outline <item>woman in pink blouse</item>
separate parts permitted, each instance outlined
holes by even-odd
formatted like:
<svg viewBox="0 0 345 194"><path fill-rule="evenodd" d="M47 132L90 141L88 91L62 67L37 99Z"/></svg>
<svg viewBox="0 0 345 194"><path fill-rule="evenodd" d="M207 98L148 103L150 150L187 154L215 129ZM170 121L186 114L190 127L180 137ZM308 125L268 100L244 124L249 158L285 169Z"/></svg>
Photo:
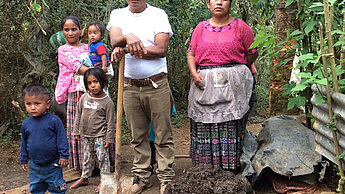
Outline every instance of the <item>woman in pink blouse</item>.
<svg viewBox="0 0 345 194"><path fill-rule="evenodd" d="M248 49L254 40L254 36L250 27L244 22L238 18L234 18L229 15L231 4L231 0L208 0L207 5L212 14L212 18L197 25L193 33L188 51L188 66L193 79L191 84L189 96L188 115L191 120L191 145L190 156L194 164L209 164L237 172L240 170L240 159L242 152L244 133L248 116L247 115L249 108L249 100L252 94L253 82L253 77L250 68L258 55L256 49Z"/></svg>
<svg viewBox="0 0 345 194"><path fill-rule="evenodd" d="M69 168L82 169L82 156L83 158L82 142L76 140L72 134L75 115L76 114L77 98L76 90L77 84L74 79L74 74L78 72L79 74L83 74L88 68L80 63L77 57L82 53L88 52L88 45L81 43L79 39L81 34L81 29L79 20L74 16L68 16L61 21L61 26L64 36L67 41L65 45L60 46L58 49L58 54L59 74L55 91L55 98L58 104L62 104L67 100L66 128L69 145Z"/></svg>

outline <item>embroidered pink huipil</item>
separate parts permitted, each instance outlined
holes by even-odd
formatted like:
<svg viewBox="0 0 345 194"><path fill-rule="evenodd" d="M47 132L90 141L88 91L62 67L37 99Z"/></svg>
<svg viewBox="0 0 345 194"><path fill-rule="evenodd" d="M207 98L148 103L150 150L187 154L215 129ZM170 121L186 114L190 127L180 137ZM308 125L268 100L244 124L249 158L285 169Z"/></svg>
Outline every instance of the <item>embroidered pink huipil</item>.
<svg viewBox="0 0 345 194"><path fill-rule="evenodd" d="M58 49L58 58L59 70L59 74L56 87L55 90L55 98L58 103L61 104L67 100L67 93L70 92L76 92L77 83L75 82L74 78L74 74L77 73L79 69L82 64L78 61L78 55L82 54L83 53L88 52L88 45L86 44L81 45L83 46L78 47L66 45L60 46Z"/></svg>
<svg viewBox="0 0 345 194"><path fill-rule="evenodd" d="M254 53L258 50L256 48L248 49L254 41L254 36L250 27L244 22L237 18L235 18L227 25L219 27L215 27L209 24L209 20L199 23L194 30L193 34L188 51L195 53L195 58L196 66L201 65L199 66L221 65L226 64L231 62L235 62L241 64L246 64L246 59L244 55Z"/></svg>

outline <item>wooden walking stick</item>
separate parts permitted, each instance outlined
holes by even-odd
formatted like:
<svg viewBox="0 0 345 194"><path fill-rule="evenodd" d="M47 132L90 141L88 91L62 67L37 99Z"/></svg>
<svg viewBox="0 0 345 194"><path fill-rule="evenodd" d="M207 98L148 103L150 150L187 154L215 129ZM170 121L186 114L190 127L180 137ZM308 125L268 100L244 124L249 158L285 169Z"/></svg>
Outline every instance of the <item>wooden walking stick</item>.
<svg viewBox="0 0 345 194"><path fill-rule="evenodd" d="M123 101L124 79L124 70L125 56L123 56L120 61L119 64L118 88L117 103L117 115L116 124L115 155L115 193L130 193L132 184L133 178L126 177L122 177L120 169L121 171L120 165L121 161L121 157L122 135L122 125Z"/></svg>

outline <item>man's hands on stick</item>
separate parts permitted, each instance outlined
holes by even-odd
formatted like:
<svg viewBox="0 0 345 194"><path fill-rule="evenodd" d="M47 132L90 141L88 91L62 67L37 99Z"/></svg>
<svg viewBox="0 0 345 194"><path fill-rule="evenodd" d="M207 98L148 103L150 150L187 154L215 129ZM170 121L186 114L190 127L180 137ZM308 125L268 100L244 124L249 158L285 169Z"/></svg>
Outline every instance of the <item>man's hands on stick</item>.
<svg viewBox="0 0 345 194"><path fill-rule="evenodd" d="M147 52L142 42L138 37L131 33L124 35L128 48L129 52L131 55L132 57L134 54L135 58L143 58L143 55L147 53Z"/></svg>
<svg viewBox="0 0 345 194"><path fill-rule="evenodd" d="M116 62L120 61L121 58L124 57L125 54L129 53L129 51L127 47L115 47L111 55L111 61L116 61Z"/></svg>
<svg viewBox="0 0 345 194"><path fill-rule="evenodd" d="M111 60L116 62L120 60L125 54L130 53L130 55L135 56L135 58L143 58L143 55L148 53L144 46L142 42L138 37L131 33L130 33L123 36L125 40L127 47L115 47L111 55Z"/></svg>

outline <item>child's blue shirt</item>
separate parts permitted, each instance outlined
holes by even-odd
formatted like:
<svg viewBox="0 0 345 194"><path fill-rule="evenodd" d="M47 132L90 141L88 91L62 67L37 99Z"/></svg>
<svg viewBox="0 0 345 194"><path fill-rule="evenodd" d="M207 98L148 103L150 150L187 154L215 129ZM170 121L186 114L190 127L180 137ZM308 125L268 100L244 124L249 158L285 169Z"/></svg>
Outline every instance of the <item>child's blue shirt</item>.
<svg viewBox="0 0 345 194"><path fill-rule="evenodd" d="M109 60L108 53L108 51L105 45L103 45L105 44L101 42L93 43L91 42L89 45L89 57L92 63L92 64L100 62L102 62L102 59L97 49L98 49L98 47L102 46L106 51L106 56L107 60Z"/></svg>
<svg viewBox="0 0 345 194"><path fill-rule="evenodd" d="M27 164L29 159L36 163L41 163L50 162L57 159L61 158L68 159L69 153L69 147L67 137L64 128L63 124L59 117L51 113L46 113L38 117L30 117L25 120L22 124L21 130L22 136L21 142L20 163L23 164Z"/></svg>

